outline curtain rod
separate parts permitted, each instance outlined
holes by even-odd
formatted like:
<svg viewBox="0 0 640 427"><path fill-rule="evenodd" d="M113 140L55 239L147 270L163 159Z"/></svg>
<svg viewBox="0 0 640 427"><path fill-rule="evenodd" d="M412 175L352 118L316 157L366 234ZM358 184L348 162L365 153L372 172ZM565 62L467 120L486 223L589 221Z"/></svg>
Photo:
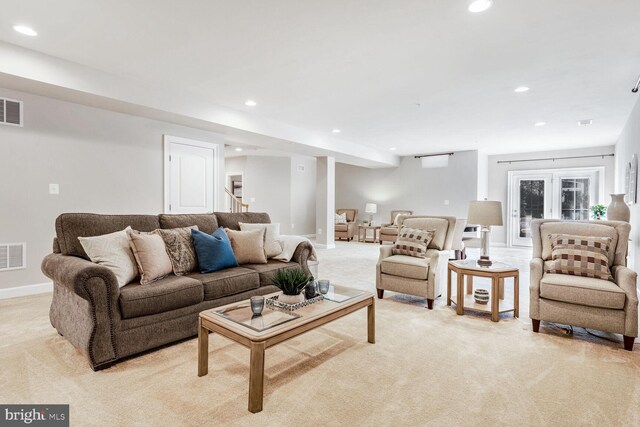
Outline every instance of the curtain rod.
<svg viewBox="0 0 640 427"><path fill-rule="evenodd" d="M454 155L454 152L449 152L445 153L432 154L420 155L415 155L414 158L418 158L429 157L443 156L447 155L450 156Z"/></svg>
<svg viewBox="0 0 640 427"><path fill-rule="evenodd" d="M552 161L570 159L594 158L601 157L601 158L608 157L612 157L616 155L613 152L608 154L596 155L574 156L566 157L544 158L533 159L511 160L501 160L497 161L498 164L507 163L509 164L514 163L527 162L542 161L546 161L550 160Z"/></svg>

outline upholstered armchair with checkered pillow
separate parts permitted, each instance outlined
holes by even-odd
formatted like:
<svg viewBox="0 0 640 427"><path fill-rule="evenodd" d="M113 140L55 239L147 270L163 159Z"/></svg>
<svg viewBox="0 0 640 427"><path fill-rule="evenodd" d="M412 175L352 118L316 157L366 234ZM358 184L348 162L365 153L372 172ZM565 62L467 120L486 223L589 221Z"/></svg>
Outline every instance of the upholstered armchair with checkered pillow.
<svg viewBox="0 0 640 427"><path fill-rule="evenodd" d="M530 315L534 332L539 332L540 320L622 334L625 349L631 351L638 332L638 309L637 274L626 266L628 240L631 227L628 223L617 221L565 221L545 219L531 221L531 229L533 245L533 258L530 264Z"/></svg>
<svg viewBox="0 0 640 427"><path fill-rule="evenodd" d="M432 309L435 298L442 294L446 280L447 269L452 243L453 232L456 221L456 217L442 216L400 216L398 223L399 231L398 238L393 245L381 246L379 258L376 268L376 285L378 298L383 298L384 290L388 290L422 297L426 298L428 308Z"/></svg>

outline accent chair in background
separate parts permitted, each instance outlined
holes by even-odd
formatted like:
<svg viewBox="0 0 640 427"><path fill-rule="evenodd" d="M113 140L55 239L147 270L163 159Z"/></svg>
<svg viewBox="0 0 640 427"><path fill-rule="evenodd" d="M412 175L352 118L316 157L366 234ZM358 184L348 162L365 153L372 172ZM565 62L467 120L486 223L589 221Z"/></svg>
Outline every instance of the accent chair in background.
<svg viewBox="0 0 640 427"><path fill-rule="evenodd" d="M531 222L531 229L533 245L533 258L530 263L530 316L534 333L538 332L541 320L586 328L590 328L623 335L624 349L631 351L635 339L638 335L638 311L637 274L626 266L627 249L630 227L629 223L618 221L565 221L546 219L538 219ZM604 279L565 274L552 274L545 271L555 271L552 259L552 235L563 235L602 238L611 238L611 243L608 253L608 264L613 280ZM585 260L583 255L580 264L593 264L593 260Z"/></svg>
<svg viewBox="0 0 640 427"><path fill-rule="evenodd" d="M337 209L336 212L337 215L345 214L347 223L335 223L335 228L334 235L335 239L345 239L348 241L354 240L353 239L355 231L355 222L357 219L358 209Z"/></svg>
<svg viewBox="0 0 640 427"><path fill-rule="evenodd" d="M409 210L392 210L390 214L390 223L381 225L380 234L380 244L382 245L384 241L394 243L396 240L399 231L398 227L398 223L400 216L409 216L413 215L413 211Z"/></svg>

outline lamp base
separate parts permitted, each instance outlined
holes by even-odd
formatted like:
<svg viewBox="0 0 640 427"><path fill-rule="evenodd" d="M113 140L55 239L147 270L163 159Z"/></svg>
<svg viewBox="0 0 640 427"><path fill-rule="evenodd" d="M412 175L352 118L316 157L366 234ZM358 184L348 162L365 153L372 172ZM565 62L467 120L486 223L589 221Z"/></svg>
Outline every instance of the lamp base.
<svg viewBox="0 0 640 427"><path fill-rule="evenodd" d="M490 260L488 256L481 256L479 260L477 262L478 265L482 267L488 267L492 265L492 261Z"/></svg>

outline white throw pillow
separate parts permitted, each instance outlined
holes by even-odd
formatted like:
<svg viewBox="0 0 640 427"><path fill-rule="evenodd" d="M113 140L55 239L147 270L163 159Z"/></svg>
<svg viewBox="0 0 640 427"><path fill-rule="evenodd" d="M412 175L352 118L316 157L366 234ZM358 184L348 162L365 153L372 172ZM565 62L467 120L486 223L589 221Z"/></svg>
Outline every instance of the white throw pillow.
<svg viewBox="0 0 640 427"><path fill-rule="evenodd" d="M283 249L281 243L279 242L280 234L280 223L244 223L240 222L239 225L241 231L250 231L260 229L265 229L264 247L265 255L269 258L275 257L281 253Z"/></svg>
<svg viewBox="0 0 640 427"><path fill-rule="evenodd" d="M106 267L113 271L116 277L119 287L126 285L135 279L139 273L134 255L130 247L130 240L127 233L132 227L128 227L124 230L100 236L86 237L78 237L80 243L92 262Z"/></svg>
<svg viewBox="0 0 640 427"><path fill-rule="evenodd" d="M335 223L338 224L342 224L347 223L346 212L345 213L339 214L335 214Z"/></svg>

